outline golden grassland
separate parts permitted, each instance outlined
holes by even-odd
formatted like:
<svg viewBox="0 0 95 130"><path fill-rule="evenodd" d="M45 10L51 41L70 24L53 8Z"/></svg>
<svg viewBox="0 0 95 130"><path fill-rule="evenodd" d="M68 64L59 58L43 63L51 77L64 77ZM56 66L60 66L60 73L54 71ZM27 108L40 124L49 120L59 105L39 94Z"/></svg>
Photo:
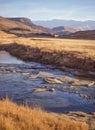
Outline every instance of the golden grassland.
<svg viewBox="0 0 95 130"><path fill-rule="evenodd" d="M46 113L48 112L43 111L39 108L30 108L27 106L18 106L17 104L13 103L7 99L5 100L0 101L0 130L88 130L88 125L86 123L82 122L75 121L67 119L65 119L56 114L50 113Z"/></svg>
<svg viewBox="0 0 95 130"><path fill-rule="evenodd" d="M7 51L8 51L12 54L24 60L30 60L47 64L52 64L64 70L64 67L62 66L70 67L68 68L80 69L88 71L95 71L95 40L78 40L66 39L48 38L26 38L18 37L14 35L10 34L7 34L3 32L0 32L1 36L0 37L0 45L7 45L9 44ZM19 50L19 54L18 52ZM15 43L17 44L14 44Z"/></svg>

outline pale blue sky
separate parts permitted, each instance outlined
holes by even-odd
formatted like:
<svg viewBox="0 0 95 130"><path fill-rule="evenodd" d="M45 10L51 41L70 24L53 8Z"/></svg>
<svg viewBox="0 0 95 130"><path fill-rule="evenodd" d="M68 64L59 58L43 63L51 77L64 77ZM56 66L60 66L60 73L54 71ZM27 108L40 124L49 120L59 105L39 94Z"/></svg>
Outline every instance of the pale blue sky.
<svg viewBox="0 0 95 130"><path fill-rule="evenodd" d="M95 20L95 0L0 0L0 16L9 17L27 17L32 19L30 20L43 20L60 19L67 19L84 20Z"/></svg>

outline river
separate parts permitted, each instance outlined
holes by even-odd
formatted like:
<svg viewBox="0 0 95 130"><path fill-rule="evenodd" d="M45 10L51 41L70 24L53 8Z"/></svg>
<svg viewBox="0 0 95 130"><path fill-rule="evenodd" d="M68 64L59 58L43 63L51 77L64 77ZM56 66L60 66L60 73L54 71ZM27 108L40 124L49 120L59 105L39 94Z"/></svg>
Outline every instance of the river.
<svg viewBox="0 0 95 130"><path fill-rule="evenodd" d="M67 81L69 82L64 81L63 83L64 77L65 77L70 80L73 79L73 80L77 80L79 79L72 74L68 72L63 72L57 69L55 69L51 66L47 65L43 65L38 63L32 62L24 62L12 56L7 52L3 51L0 51L0 99L8 97L9 98L15 102L19 104L27 104L30 106L38 106L48 111L57 112L59 113L73 111L93 112L95 111L95 83L93 86L89 87L83 85L79 87L72 87L71 82ZM53 92L50 91L38 92L33 91L38 88L42 88L44 87L53 88L56 90ZM61 83L51 83L45 81L47 80L44 80L49 78L50 79L58 79L62 81Z"/></svg>

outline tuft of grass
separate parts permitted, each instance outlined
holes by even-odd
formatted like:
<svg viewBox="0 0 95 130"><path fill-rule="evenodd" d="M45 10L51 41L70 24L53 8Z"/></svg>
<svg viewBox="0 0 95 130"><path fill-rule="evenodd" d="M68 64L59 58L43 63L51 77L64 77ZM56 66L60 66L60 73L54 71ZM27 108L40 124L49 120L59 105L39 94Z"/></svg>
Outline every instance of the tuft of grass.
<svg viewBox="0 0 95 130"><path fill-rule="evenodd" d="M75 121L64 119L64 118L52 113L48 113L44 111L39 108L30 108L27 106L19 106L16 104L12 102L7 99L0 101L0 130L88 130L88 125L86 123L82 122Z"/></svg>

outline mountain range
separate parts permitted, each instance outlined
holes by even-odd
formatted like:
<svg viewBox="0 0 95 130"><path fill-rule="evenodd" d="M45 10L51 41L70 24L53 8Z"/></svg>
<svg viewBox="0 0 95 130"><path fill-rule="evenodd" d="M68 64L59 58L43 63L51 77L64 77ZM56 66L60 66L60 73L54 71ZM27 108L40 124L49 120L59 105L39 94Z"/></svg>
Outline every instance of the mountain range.
<svg viewBox="0 0 95 130"><path fill-rule="evenodd" d="M42 25L37 25L30 20L31 19L21 17L20 19L19 17L13 18L8 18L0 17L0 31L1 31L5 32L9 34L13 34L17 36L24 37L52 37L65 38L69 38L84 39L95 39L95 30L78 31L77 29L72 28L68 26L57 26L53 28L49 28L41 26ZM93 28L94 30L94 24L92 24Z"/></svg>
<svg viewBox="0 0 95 130"><path fill-rule="evenodd" d="M65 20L59 19L61 20L57 19L53 19L55 20L51 20L43 21L45 20L39 21L41 20L35 21L33 21L35 24L46 27L53 28L59 26L65 26L73 28L79 30L77 31L91 30L95 30L95 21L90 20L86 21L82 21L70 20Z"/></svg>
<svg viewBox="0 0 95 130"><path fill-rule="evenodd" d="M36 24L33 24L31 20L26 18L8 18L0 17L0 30L4 31L8 33L14 34L18 36L30 37L33 36L38 36L42 35L49 36L49 37L53 35L53 31L50 29L35 25Z"/></svg>
<svg viewBox="0 0 95 130"><path fill-rule="evenodd" d="M5 31L9 33L16 34L18 36L25 36L23 37L27 36L25 37L38 36L53 37L54 37L55 34L60 35L65 35L73 33L77 31L77 30L74 29L69 27L61 26L57 27L52 29L48 28L38 25L34 24L30 19L21 17L20 19L20 17L12 18L8 18L0 17L0 30L1 30Z"/></svg>

